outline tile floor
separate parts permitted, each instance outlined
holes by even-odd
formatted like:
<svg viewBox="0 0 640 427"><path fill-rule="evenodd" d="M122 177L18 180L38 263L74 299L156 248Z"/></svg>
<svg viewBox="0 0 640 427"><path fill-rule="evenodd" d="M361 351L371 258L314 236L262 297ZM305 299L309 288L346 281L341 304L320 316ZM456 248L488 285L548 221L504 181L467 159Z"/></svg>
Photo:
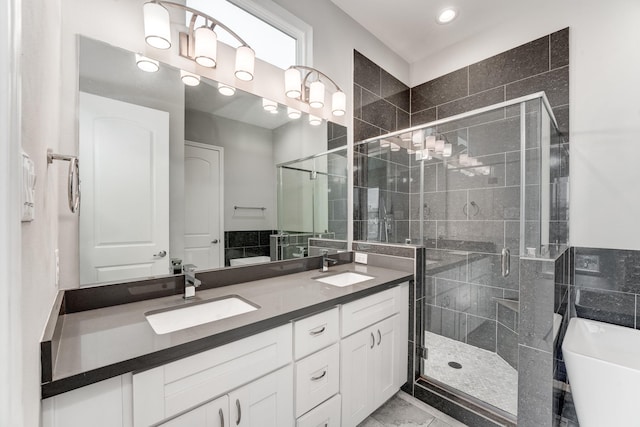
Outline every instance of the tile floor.
<svg viewBox="0 0 640 427"><path fill-rule="evenodd" d="M433 408L403 392L399 392L378 409L370 416L361 423L358 427L467 427L466 425Z"/></svg>
<svg viewBox="0 0 640 427"><path fill-rule="evenodd" d="M428 357L425 372L427 376L517 416L518 372L503 359L495 353L429 332L425 332L425 337L428 349ZM461 364L463 368L457 369L451 367L447 364L453 361Z"/></svg>

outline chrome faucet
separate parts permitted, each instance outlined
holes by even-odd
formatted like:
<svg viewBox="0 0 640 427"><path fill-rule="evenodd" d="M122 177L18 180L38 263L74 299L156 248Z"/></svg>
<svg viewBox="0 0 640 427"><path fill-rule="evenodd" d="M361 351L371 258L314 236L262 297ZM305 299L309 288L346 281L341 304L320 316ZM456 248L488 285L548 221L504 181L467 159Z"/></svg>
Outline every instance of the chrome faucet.
<svg viewBox="0 0 640 427"><path fill-rule="evenodd" d="M201 281L195 277L195 270L197 266L193 264L183 264L183 270L185 277L184 299L191 299L195 297L195 289L201 285Z"/></svg>
<svg viewBox="0 0 640 427"><path fill-rule="evenodd" d="M338 261L328 257L328 250L324 249L326 250L322 250L321 255L322 253L322 267L321 272L327 272L329 271L329 267L330 265L337 264Z"/></svg>

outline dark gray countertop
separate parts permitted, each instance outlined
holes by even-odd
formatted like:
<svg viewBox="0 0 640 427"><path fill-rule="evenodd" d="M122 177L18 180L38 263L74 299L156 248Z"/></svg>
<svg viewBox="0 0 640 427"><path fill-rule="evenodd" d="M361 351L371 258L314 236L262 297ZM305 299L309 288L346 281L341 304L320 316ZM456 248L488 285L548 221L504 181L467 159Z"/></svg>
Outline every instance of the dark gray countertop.
<svg viewBox="0 0 640 427"><path fill-rule="evenodd" d="M180 295L176 295L68 314L61 316L62 326L57 355L51 382L42 384L42 398L48 397L128 372L147 369L166 363L258 333L301 317L389 288L412 278L408 272L351 263L331 267L329 274L314 270L216 288L197 291L197 300L204 300L233 295L237 295L259 306L258 310L186 329L161 335L155 333L145 318L145 312L188 304ZM312 279L319 276L336 274L345 271L353 271L373 276L374 279L342 288L324 284Z"/></svg>

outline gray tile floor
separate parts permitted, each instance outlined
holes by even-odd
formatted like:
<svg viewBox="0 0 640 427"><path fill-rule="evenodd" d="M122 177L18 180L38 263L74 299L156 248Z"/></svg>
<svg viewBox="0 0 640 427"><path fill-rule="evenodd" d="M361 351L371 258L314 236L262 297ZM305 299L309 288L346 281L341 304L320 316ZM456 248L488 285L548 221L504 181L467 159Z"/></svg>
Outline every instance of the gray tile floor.
<svg viewBox="0 0 640 427"><path fill-rule="evenodd" d="M378 409L370 416L361 423L358 427L466 427L466 425L433 408L403 392L399 392Z"/></svg>
<svg viewBox="0 0 640 427"><path fill-rule="evenodd" d="M425 371L425 375L512 414L517 416L518 372L504 360L498 354L438 335L425 331L425 341L429 350ZM455 369L447 364L452 361L460 363L463 368Z"/></svg>

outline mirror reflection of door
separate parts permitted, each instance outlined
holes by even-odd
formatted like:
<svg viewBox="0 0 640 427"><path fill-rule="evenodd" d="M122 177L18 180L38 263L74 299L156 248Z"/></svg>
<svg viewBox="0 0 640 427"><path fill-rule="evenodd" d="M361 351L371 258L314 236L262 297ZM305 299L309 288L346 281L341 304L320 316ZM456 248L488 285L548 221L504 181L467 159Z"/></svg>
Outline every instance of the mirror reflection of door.
<svg viewBox="0 0 640 427"><path fill-rule="evenodd" d="M195 264L198 270L217 268L223 266L224 242L222 230L223 207L222 178L222 170L223 148L210 145L186 141L184 162L185 168L185 209L184 264Z"/></svg>
<svg viewBox="0 0 640 427"><path fill-rule="evenodd" d="M169 273L169 113L153 109L81 92L79 106L79 148L82 165L80 169L81 189L83 193L80 212L80 285L123 280Z"/></svg>

